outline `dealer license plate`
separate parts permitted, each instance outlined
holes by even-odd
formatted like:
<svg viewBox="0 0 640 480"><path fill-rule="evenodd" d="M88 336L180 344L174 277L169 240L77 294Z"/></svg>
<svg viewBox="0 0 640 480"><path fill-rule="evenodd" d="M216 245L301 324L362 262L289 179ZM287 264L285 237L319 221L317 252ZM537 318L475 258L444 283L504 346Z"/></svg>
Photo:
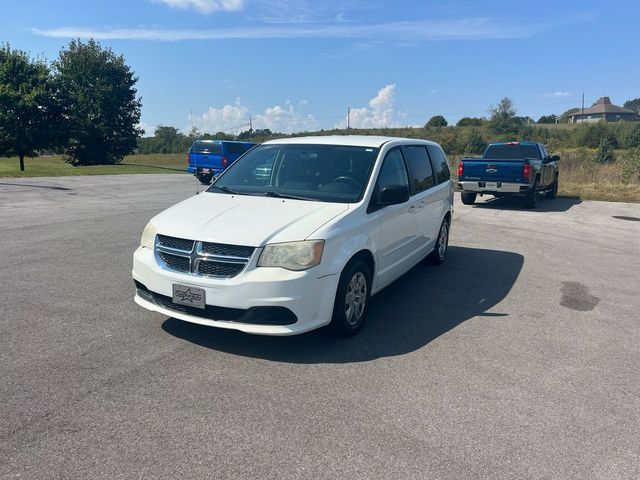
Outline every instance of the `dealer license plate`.
<svg viewBox="0 0 640 480"><path fill-rule="evenodd" d="M485 188L490 189L496 189L497 187L497 182L487 182L486 181Z"/></svg>
<svg viewBox="0 0 640 480"><path fill-rule="evenodd" d="M172 284L173 292L172 301L176 304L203 309L205 308L205 290L203 289L177 284Z"/></svg>

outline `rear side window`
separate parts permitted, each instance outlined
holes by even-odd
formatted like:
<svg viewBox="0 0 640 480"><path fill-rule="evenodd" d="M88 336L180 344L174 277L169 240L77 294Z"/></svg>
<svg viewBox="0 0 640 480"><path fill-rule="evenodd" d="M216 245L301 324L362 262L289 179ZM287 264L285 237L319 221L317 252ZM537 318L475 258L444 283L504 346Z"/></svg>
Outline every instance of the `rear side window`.
<svg viewBox="0 0 640 480"><path fill-rule="evenodd" d="M253 145L249 145L240 143L237 143L225 142L224 147L226 152L230 153L231 154L242 154L249 150L249 149L253 147Z"/></svg>
<svg viewBox="0 0 640 480"><path fill-rule="evenodd" d="M222 153L221 144L216 142L208 141L195 141L191 148L191 153L199 153L214 154L218 155Z"/></svg>
<svg viewBox="0 0 640 480"><path fill-rule="evenodd" d="M404 148L410 177L410 182L413 186L414 194L425 190L434 185L434 177L432 169L425 146L408 146Z"/></svg>
<svg viewBox="0 0 640 480"><path fill-rule="evenodd" d="M445 154L442 149L436 146L430 145L427 147L432 161L436 176L437 183L442 183L450 179L450 172L448 162Z"/></svg>

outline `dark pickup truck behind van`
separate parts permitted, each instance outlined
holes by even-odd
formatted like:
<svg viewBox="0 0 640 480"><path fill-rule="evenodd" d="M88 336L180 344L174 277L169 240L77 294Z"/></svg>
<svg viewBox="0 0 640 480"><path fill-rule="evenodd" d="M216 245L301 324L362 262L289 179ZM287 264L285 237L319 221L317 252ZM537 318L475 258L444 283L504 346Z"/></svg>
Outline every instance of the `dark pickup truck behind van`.
<svg viewBox="0 0 640 480"><path fill-rule="evenodd" d="M475 202L477 195L491 194L496 197L515 195L523 197L524 203L527 208L536 208L538 195L544 193L547 198L552 199L556 197L558 188L558 175L557 162L561 159L557 156L551 156L543 145L538 143L523 141L524 142L502 142L490 144L485 150L482 158L463 158L460 162L458 168L458 186L461 191L461 199L464 204L470 205Z"/></svg>

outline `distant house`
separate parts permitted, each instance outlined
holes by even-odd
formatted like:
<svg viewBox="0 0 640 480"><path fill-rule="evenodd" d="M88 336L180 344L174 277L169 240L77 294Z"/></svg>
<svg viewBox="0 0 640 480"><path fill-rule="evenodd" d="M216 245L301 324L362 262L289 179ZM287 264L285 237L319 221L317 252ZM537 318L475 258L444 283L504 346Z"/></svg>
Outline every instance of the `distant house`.
<svg viewBox="0 0 640 480"><path fill-rule="evenodd" d="M570 123L588 123L602 121L610 122L625 121L640 121L640 115L632 110L628 109L612 104L609 97L601 97L591 107L580 110L570 115Z"/></svg>

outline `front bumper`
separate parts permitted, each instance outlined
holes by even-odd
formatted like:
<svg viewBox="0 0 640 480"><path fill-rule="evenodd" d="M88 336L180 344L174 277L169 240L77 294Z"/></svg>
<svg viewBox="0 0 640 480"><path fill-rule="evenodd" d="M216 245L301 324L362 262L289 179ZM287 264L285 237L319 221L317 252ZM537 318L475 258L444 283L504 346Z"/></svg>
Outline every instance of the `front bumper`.
<svg viewBox="0 0 640 480"><path fill-rule="evenodd" d="M330 322L339 278L338 274L317 278L316 268L301 272L294 272L279 268L255 268L259 252L255 254L245 270L233 278L212 278L169 270L159 265L151 249L139 247L134 253L132 275L138 286L135 298L136 303L147 309L189 322L222 328L239 330L248 333L271 335L294 335L318 328ZM206 310L175 308L170 301L172 294L172 285L175 283L205 289Z"/></svg>
<svg viewBox="0 0 640 480"><path fill-rule="evenodd" d="M473 181L462 181L457 183L460 190L465 192L486 193L526 193L531 187L527 184L507 182L495 182Z"/></svg>

